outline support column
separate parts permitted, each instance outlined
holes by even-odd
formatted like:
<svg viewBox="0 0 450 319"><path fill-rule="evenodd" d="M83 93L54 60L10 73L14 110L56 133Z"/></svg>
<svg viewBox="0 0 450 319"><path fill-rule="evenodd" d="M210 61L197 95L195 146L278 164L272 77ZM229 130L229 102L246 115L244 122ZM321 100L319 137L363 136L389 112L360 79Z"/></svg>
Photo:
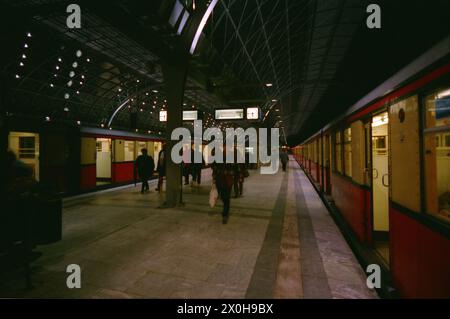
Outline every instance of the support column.
<svg viewBox="0 0 450 319"><path fill-rule="evenodd" d="M181 164L177 164L172 161L171 154L172 148L178 141L171 141L171 134L174 129L182 126L182 109L184 92L187 72L187 62L185 63L164 63L162 67L165 89L167 96L167 110L166 143L166 196L165 207L174 207L180 204L181 200L182 187L181 184Z"/></svg>

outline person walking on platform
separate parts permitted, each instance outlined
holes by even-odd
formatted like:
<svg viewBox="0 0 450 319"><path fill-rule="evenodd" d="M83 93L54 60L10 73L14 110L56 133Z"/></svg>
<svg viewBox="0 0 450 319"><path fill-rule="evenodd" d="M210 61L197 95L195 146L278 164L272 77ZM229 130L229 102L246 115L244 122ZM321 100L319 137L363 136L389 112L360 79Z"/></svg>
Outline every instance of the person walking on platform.
<svg viewBox="0 0 450 319"><path fill-rule="evenodd" d="M286 171L287 164L289 160L287 152L283 149L280 152L280 159L282 166L283 171Z"/></svg>
<svg viewBox="0 0 450 319"><path fill-rule="evenodd" d="M189 176L192 172L193 168L192 160L193 154L192 156L193 150L189 151L189 149L184 148L183 151L182 171L182 174L184 178L184 185L189 185ZM189 156L191 156L191 159L189 159Z"/></svg>
<svg viewBox="0 0 450 319"><path fill-rule="evenodd" d="M154 161L152 157L148 155L147 149L143 148L141 151L142 154L138 156L135 162L134 171L135 181L137 173L142 183L141 190L141 194L149 191L149 186L148 181L151 177L153 173L154 169Z"/></svg>
<svg viewBox="0 0 450 319"><path fill-rule="evenodd" d="M243 189L244 179L249 176L249 171L248 173L246 162L245 153L241 153L240 155L242 155L244 159L244 163L239 163L239 156L238 152L240 152L240 150L238 150L235 146L234 153L234 162L233 166L234 172L234 181L233 185L234 191L234 197L237 198L243 195Z"/></svg>
<svg viewBox="0 0 450 319"><path fill-rule="evenodd" d="M212 165L213 174L213 183L215 183L219 197L220 197L223 203L222 220L222 224L227 224L229 216L230 204L231 190L233 185L234 175L234 170L232 164L226 163L218 163L214 162ZM224 154L224 159L226 158Z"/></svg>
<svg viewBox="0 0 450 319"><path fill-rule="evenodd" d="M156 189L156 191L162 191L163 181L164 178L166 174L166 155L165 151L166 147L165 143L164 143L161 150L158 155L158 162L157 166L158 178L158 185Z"/></svg>
<svg viewBox="0 0 450 319"><path fill-rule="evenodd" d="M245 178L249 176L249 174L245 163L235 163L234 165L233 163L234 175L234 181L233 185L234 191L234 197L237 198L242 196L243 194L243 186Z"/></svg>
<svg viewBox="0 0 450 319"><path fill-rule="evenodd" d="M192 155L191 170L192 168L192 184L190 185L194 185L196 182L198 186L199 185L201 184L201 174L204 163L203 154L198 150L193 150ZM201 162L196 164L195 160L195 156L200 157L201 157Z"/></svg>

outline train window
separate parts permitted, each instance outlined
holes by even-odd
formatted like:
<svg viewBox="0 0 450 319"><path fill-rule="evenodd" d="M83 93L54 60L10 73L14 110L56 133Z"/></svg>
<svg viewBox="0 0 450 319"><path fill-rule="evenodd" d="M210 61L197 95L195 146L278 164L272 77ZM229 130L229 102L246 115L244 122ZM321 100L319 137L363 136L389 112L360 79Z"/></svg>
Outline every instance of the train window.
<svg viewBox="0 0 450 319"><path fill-rule="evenodd" d="M335 137L335 169L337 172L342 173L342 147L341 136L341 132L336 132Z"/></svg>
<svg viewBox="0 0 450 319"><path fill-rule="evenodd" d="M446 134L444 134L443 145L441 146L446 147L450 147L450 133Z"/></svg>
<svg viewBox="0 0 450 319"><path fill-rule="evenodd" d="M22 159L23 158L35 158L36 149L35 148L35 137L33 136L20 136L19 138L19 142L18 157Z"/></svg>
<svg viewBox="0 0 450 319"><path fill-rule="evenodd" d="M425 102L425 118L426 124L424 130L424 149L425 171L426 198L427 212L437 217L450 222L450 88L439 91L426 97Z"/></svg>
<svg viewBox="0 0 450 319"><path fill-rule="evenodd" d="M352 175L352 153L351 142L352 138L351 133L351 128L348 128L344 130L344 171L345 175L349 176L350 178Z"/></svg>
<svg viewBox="0 0 450 319"><path fill-rule="evenodd" d="M133 141L125 141L124 144L124 161L134 161L135 157L135 142Z"/></svg>
<svg viewBox="0 0 450 319"><path fill-rule="evenodd" d="M147 142L139 141L136 143L138 144L138 148L137 150L138 154L136 155L140 155L141 150L145 148L147 148L146 143Z"/></svg>
<svg viewBox="0 0 450 319"><path fill-rule="evenodd" d="M426 127L428 128L437 127L450 126L450 88L439 91L434 94L430 95L426 98L425 104L426 116Z"/></svg>

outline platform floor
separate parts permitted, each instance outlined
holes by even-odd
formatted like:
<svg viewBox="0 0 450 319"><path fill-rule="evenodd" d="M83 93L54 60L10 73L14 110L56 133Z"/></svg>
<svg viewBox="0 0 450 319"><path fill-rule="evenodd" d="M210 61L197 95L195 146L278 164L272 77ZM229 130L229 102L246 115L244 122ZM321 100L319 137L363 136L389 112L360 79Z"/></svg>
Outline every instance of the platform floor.
<svg viewBox="0 0 450 319"><path fill-rule="evenodd" d="M160 209L162 197L154 191L154 181L149 194L140 194L139 187L128 187L65 200L63 218L63 240L56 244L38 247L44 255L32 264L34 289L26 290L22 278L16 273L1 276L0 297L61 298L377 298L376 293L366 287L364 273L313 187L296 162L291 158L287 172L280 171L275 175L260 175L258 171L250 171L251 175L245 182L243 198L232 199L229 224L221 224L221 203L213 209L209 208L210 170L204 170L202 185L198 187L185 186L183 198L185 206L172 209ZM66 285L66 266L77 263L82 269L80 289L68 289Z"/></svg>

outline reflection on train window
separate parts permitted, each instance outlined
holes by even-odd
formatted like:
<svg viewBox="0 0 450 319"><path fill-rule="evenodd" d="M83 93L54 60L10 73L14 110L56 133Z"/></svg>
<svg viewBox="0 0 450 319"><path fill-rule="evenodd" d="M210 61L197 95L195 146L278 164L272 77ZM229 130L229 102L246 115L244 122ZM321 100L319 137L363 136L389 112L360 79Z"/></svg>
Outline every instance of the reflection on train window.
<svg viewBox="0 0 450 319"><path fill-rule="evenodd" d="M446 89L427 96L425 101L426 125L424 132L424 147L426 196L427 200L427 211L435 216L445 220L450 221L450 89Z"/></svg>
<svg viewBox="0 0 450 319"><path fill-rule="evenodd" d="M19 143L18 156L20 159L27 158L35 158L35 152L36 154L35 145L35 137L33 136L20 136L19 139Z"/></svg>
<svg viewBox="0 0 450 319"><path fill-rule="evenodd" d="M341 132L336 132L335 137L335 170L338 172L342 173L342 151L341 146L342 148L341 137Z"/></svg>
<svg viewBox="0 0 450 319"><path fill-rule="evenodd" d="M426 99L425 107L426 111L426 128L445 126L450 126L450 88L447 89L438 91L435 94L429 95Z"/></svg>
<svg viewBox="0 0 450 319"><path fill-rule="evenodd" d="M124 161L134 161L135 153L135 142L133 141L125 141L124 144Z"/></svg>
<svg viewBox="0 0 450 319"><path fill-rule="evenodd" d="M372 138L373 152L376 153L378 155L383 155L387 154L386 136L375 136Z"/></svg>
<svg viewBox="0 0 450 319"><path fill-rule="evenodd" d="M352 138L351 133L351 128L348 128L344 130L344 171L345 175L346 175L350 177L352 176L352 155L351 142Z"/></svg>

